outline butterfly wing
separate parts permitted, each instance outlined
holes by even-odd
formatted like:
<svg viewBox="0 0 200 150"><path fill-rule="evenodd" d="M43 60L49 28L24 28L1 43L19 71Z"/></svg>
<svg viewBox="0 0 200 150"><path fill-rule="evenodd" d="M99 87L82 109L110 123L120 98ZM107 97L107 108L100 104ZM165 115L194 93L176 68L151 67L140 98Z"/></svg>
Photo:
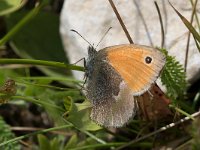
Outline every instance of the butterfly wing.
<svg viewBox="0 0 200 150"><path fill-rule="evenodd" d="M93 107L92 106L91 119L99 124L107 127L111 126L118 127L122 126L127 123L130 118L136 114L137 106L133 96L141 95L150 88L151 84L154 83L163 67L165 63L165 58L162 53L155 49L148 47L131 44L127 45L123 45L110 47L105 49L101 50L92 57L91 58L86 67L89 69L86 91L86 95L89 100L91 100Z"/></svg>
<svg viewBox="0 0 200 150"><path fill-rule="evenodd" d="M102 56L98 56L95 58L95 62L93 65L93 70L90 77L87 81L86 91L86 95L89 100L91 100L93 106L92 108L91 115L91 119L97 123L104 126L109 127L120 127L127 123L130 118L135 115L136 108L136 104L135 104L133 95L131 90L128 86L122 79L120 75L116 72L112 66L111 66L105 61L106 57L100 54Z"/></svg>
<svg viewBox="0 0 200 150"><path fill-rule="evenodd" d="M156 49L150 47L137 45L133 44L130 44L126 45L122 45L105 48L105 51L107 51L107 57L109 62L113 67L115 69L128 85L130 87L134 94L134 96L140 95L142 94L149 89L152 83L154 83L163 67L165 63L165 57L161 52Z"/></svg>

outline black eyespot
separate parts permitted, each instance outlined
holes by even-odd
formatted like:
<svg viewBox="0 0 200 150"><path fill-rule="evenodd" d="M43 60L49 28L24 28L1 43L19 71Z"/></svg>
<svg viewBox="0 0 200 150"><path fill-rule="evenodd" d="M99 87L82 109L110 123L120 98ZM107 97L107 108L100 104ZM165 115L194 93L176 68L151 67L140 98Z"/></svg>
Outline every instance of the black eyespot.
<svg viewBox="0 0 200 150"><path fill-rule="evenodd" d="M145 58L145 62L148 64L150 64L152 62L152 58L148 56Z"/></svg>

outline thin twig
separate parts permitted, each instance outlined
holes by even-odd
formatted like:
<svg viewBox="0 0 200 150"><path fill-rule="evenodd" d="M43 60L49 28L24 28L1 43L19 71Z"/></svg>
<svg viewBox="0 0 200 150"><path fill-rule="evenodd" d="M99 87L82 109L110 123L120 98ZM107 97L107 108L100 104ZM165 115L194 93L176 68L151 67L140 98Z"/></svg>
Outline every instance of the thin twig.
<svg viewBox="0 0 200 150"><path fill-rule="evenodd" d="M75 126L74 125L63 117L63 121L67 123L68 124L73 125L73 127L80 131L81 132L87 135L91 138L102 144L106 144L107 142L97 137L89 132L85 130L83 130Z"/></svg>
<svg viewBox="0 0 200 150"><path fill-rule="evenodd" d="M174 123L171 123L163 127L162 127L159 129L155 131L143 136L139 138L129 142L129 143L123 145L117 148L116 150L119 150L131 145L135 143L145 139L149 137L162 132L167 130L168 129L169 129L178 125L189 120L191 120L191 117L186 117ZM200 116L200 111L197 112L192 114L191 116L195 118L199 116Z"/></svg>
<svg viewBox="0 0 200 150"><path fill-rule="evenodd" d="M130 44L134 44L134 43L125 25L122 19L121 18L121 17L118 11L117 12L117 7L116 9L115 5L112 0L108 0L117 18L125 33L128 39Z"/></svg>
<svg viewBox="0 0 200 150"><path fill-rule="evenodd" d="M172 49L175 45L177 45L178 42L185 38L185 36L187 36L189 31L187 31L185 32L176 38L171 42L168 44L168 49Z"/></svg>
<svg viewBox="0 0 200 150"><path fill-rule="evenodd" d="M163 23L162 18L159 7L156 1L154 1L154 3L156 7L156 9L158 13L160 23L161 29L161 48L163 48L165 43L165 36Z"/></svg>
<svg viewBox="0 0 200 150"><path fill-rule="evenodd" d="M15 126L11 127L12 132L13 131L17 131L30 132L34 131L45 130L45 128L41 128L31 127L26 127ZM66 136L70 136L74 133L65 132L61 131L50 131L49 133L57 134Z"/></svg>
<svg viewBox="0 0 200 150"><path fill-rule="evenodd" d="M46 133L52 131L64 129L69 128L74 126L72 125L67 125L69 124L61 126L60 126L47 129L41 130L31 133L24 135L14 138L11 139L4 142L0 143L0 147L4 146L4 145L13 143L21 140L28 137L39 134Z"/></svg>
<svg viewBox="0 0 200 150"><path fill-rule="evenodd" d="M52 67L63 68L67 69L80 71L84 71L84 67L68 64L62 63L64 62L48 61L42 60L26 59L13 59L3 58L1 59L0 60L0 64L23 64L23 65L25 64L30 65L45 66Z"/></svg>
<svg viewBox="0 0 200 150"><path fill-rule="evenodd" d="M143 15L136 0L133 0L134 4L135 4L140 17L141 17L141 19L145 28L145 30L147 34L147 36L149 40L151 46L154 47L154 45L151 37L150 34L149 30L146 23Z"/></svg>
<svg viewBox="0 0 200 150"><path fill-rule="evenodd" d="M188 35L186 49L185 58L184 69L186 73L187 70L188 56L189 50L189 46L191 33L189 31ZM194 17L196 9L196 7L198 0L196 0L193 6L192 15L191 16L190 23L192 24Z"/></svg>
<svg viewBox="0 0 200 150"><path fill-rule="evenodd" d="M168 27L168 15L166 5L166 1L162 1L163 9L163 14L165 23L163 24L165 24L164 27L165 34L166 36L168 29L167 31Z"/></svg>

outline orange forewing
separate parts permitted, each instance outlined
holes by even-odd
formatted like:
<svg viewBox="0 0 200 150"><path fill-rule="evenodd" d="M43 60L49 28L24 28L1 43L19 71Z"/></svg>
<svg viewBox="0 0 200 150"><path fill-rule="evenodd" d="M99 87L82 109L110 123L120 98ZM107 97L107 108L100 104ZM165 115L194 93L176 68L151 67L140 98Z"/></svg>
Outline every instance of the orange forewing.
<svg viewBox="0 0 200 150"><path fill-rule="evenodd" d="M161 52L155 49L149 47L136 45L134 44L128 44L130 45L125 45L115 46L107 48L107 53L109 62L121 76L131 89L134 95L140 95L142 94L149 89L151 85L157 78L165 63L165 58ZM146 57L151 57L152 59L152 63L148 64L144 61Z"/></svg>

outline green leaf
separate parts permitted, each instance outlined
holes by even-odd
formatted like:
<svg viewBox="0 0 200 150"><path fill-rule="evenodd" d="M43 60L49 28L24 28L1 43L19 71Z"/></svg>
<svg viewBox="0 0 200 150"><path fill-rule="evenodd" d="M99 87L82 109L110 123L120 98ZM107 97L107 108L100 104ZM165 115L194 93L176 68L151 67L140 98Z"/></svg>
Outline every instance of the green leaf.
<svg viewBox="0 0 200 150"><path fill-rule="evenodd" d="M72 135L71 137L67 143L64 149L64 150L68 150L68 149L77 147L78 141L78 139L77 134Z"/></svg>
<svg viewBox="0 0 200 150"><path fill-rule="evenodd" d="M90 102L86 100L82 103L74 103L72 99L70 98L68 98L65 102L65 107L68 108L67 112L65 113L67 120L71 122L73 124L78 128L81 130L95 131L100 129L103 128L99 126L90 119L91 106ZM70 104L70 106L68 105ZM70 100L70 103L69 102Z"/></svg>
<svg viewBox="0 0 200 150"><path fill-rule="evenodd" d="M42 150L50 150L51 146L50 147L50 143L47 137L41 134L38 135L39 149Z"/></svg>
<svg viewBox="0 0 200 150"><path fill-rule="evenodd" d="M8 30L10 31L6 33L2 39L0 39L0 46L4 45L7 42L22 29L28 22L36 16L37 16L38 12L39 12L43 5L38 5L38 6L31 10L24 18L17 22L11 30Z"/></svg>
<svg viewBox="0 0 200 150"><path fill-rule="evenodd" d="M0 134L1 132L0 137L0 143L2 143L11 139L15 138L15 135L11 132L10 127L10 126L6 124L1 116L0 117ZM5 150L20 150L21 148L21 147L18 142L14 142L16 143L11 143L3 146L1 147L0 148L0 149Z"/></svg>
<svg viewBox="0 0 200 150"><path fill-rule="evenodd" d="M22 68L18 69L12 69L14 68L10 69L8 68L9 69L5 68L1 68L3 69L0 69L0 85L2 85L6 79L15 79L17 77L26 75L25 74L25 69Z"/></svg>
<svg viewBox="0 0 200 150"><path fill-rule="evenodd" d="M2 16L8 14L17 10L24 6L24 4L28 1L26 0L0 0L0 16Z"/></svg>
<svg viewBox="0 0 200 150"><path fill-rule="evenodd" d="M52 139L50 139L42 134L40 134L38 135L39 149L42 150L58 150L63 149L62 147L64 146L60 143L62 142L63 143L63 141L62 141L63 139L60 139L59 136L57 136Z"/></svg>
<svg viewBox="0 0 200 150"><path fill-rule="evenodd" d="M22 28L20 32L13 37L11 42L10 43L15 52L22 58L26 58L44 60L63 62L67 62L66 55L62 46L62 45L59 33L59 16L49 12L39 12L38 15ZM7 18L8 29L9 28L10 29L15 26L16 23L24 17L27 13L27 11L21 11L14 14ZM52 76L56 76L69 74L69 71L65 70L57 69L49 69L45 67L37 67L41 70L47 74Z"/></svg>
<svg viewBox="0 0 200 150"><path fill-rule="evenodd" d="M183 66L177 61L176 61L175 57L169 56L167 51L165 49L161 49L166 56L166 62L165 66L161 75L161 79L162 83L166 86L167 90L167 94L170 98L175 99L179 96L183 96L185 94L186 86L187 86L186 79L186 74L185 74Z"/></svg>
<svg viewBox="0 0 200 150"><path fill-rule="evenodd" d="M55 122L55 124L59 124L59 125L63 124L62 114L64 113L64 109L62 107L62 103L64 99L64 95L63 97L55 97L57 91L52 90L45 87L40 87L32 85L27 85L24 91L24 93L23 95L28 97L29 96L33 97L38 100L42 103L42 107L46 110L49 115Z"/></svg>
<svg viewBox="0 0 200 150"><path fill-rule="evenodd" d="M60 150L61 146L60 142L58 138L59 137L55 137L52 141L51 139L51 150Z"/></svg>

